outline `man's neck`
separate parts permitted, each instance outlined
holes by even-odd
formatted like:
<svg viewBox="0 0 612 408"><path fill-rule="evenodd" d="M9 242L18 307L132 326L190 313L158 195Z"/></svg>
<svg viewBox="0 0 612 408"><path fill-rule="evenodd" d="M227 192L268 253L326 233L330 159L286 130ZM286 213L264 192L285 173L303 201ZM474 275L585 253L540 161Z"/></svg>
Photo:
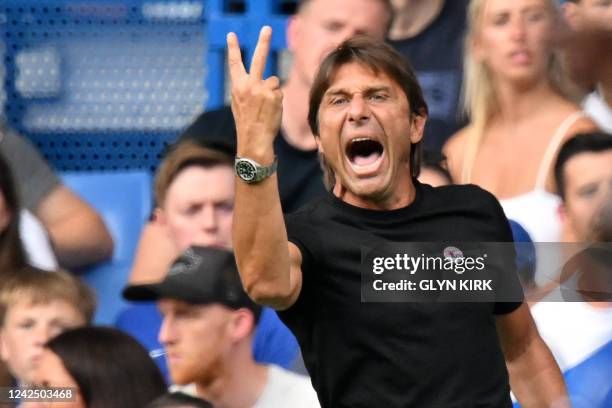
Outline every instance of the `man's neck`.
<svg viewBox="0 0 612 408"><path fill-rule="evenodd" d="M395 184L391 192L386 196L378 198L372 198L359 196L349 190L337 181L332 193L341 200L353 206L371 210L386 211L391 211L407 207L415 200L416 194L416 188L410 177Z"/></svg>
<svg viewBox="0 0 612 408"><path fill-rule="evenodd" d="M222 369L221 375L209 383L205 384L197 383L196 386L197 392L200 397L210 402L217 408L251 408L257 401L261 395L267 383L269 370L268 366L257 364L251 358L246 363L237 358L234 362L231 367L227 366Z"/></svg>
<svg viewBox="0 0 612 408"><path fill-rule="evenodd" d="M297 73L292 72L283 88L283 107L282 124L283 136L288 143L297 149L307 151L316 149L316 142L308 124L307 118L308 114L309 88L299 77Z"/></svg>
<svg viewBox="0 0 612 408"><path fill-rule="evenodd" d="M392 40L400 40L412 38L424 31L437 17L441 12L444 6L445 0L407 0L401 1L397 0L393 2L395 7L395 16L389 32L389 38Z"/></svg>

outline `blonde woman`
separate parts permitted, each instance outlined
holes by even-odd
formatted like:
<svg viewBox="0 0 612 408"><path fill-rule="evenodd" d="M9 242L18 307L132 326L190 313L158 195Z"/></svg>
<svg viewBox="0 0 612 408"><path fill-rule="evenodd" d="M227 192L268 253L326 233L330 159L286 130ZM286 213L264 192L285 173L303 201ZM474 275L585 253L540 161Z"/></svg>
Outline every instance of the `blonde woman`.
<svg viewBox="0 0 612 408"><path fill-rule="evenodd" d="M465 53L464 105L470 120L469 125L453 136L444 147L454 182L477 184L493 193L499 199L508 217L521 223L535 242L558 241L559 227L557 219L558 198L554 194L552 169L557 150L562 142L579 132L592 130L597 127L575 104L565 97L561 87L562 78L554 48L555 36L562 28L556 0L472 0L469 5Z"/></svg>

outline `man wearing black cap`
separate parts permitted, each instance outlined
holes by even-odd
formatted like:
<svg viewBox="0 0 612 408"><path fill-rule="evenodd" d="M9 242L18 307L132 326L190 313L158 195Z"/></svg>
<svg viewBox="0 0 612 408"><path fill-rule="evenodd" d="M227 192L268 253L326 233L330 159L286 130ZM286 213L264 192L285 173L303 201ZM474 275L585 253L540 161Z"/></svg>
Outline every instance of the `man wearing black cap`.
<svg viewBox="0 0 612 408"><path fill-rule="evenodd" d="M231 408L264 407L319 407L318 401L308 379L286 371L277 366L257 364L252 358L252 338L261 310L247 295L243 290L233 254L225 250L207 247L190 247L174 262L165 279L161 283L131 286L125 289L124 295L128 300L143 301L156 300L163 317L159 338L164 347L172 380L177 385L195 384L197 395L217 406Z"/></svg>

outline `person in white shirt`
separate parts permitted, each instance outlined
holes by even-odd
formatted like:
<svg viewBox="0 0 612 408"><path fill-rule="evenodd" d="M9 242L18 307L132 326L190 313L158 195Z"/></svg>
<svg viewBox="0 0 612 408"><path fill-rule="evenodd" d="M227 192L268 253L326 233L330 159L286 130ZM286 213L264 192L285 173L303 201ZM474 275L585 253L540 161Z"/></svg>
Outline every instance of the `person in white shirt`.
<svg viewBox="0 0 612 408"><path fill-rule="evenodd" d="M136 301L157 301L163 318L159 339L164 346L171 378L175 385L183 386L180 391L193 393L217 407L231 408L307 408L320 406L315 392L308 378L287 371L277 366L255 363L252 352L252 338L261 310L248 296L243 289L233 253L219 248L193 246L186 250L172 265L164 280L158 283L127 286L123 293L126 299Z"/></svg>

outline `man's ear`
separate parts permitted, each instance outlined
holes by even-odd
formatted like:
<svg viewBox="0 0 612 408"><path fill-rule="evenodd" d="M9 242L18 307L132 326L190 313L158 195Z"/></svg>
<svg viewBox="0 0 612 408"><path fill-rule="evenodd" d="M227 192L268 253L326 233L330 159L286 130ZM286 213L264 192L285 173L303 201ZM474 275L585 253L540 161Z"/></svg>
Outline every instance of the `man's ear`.
<svg viewBox="0 0 612 408"><path fill-rule="evenodd" d="M155 207L153 211L153 215L152 220L151 222L162 226L165 226L167 222L164 212L160 207Z"/></svg>
<svg viewBox="0 0 612 408"><path fill-rule="evenodd" d="M314 136L315 138L315 142L316 142L319 154L324 154L324 149L323 147L319 136Z"/></svg>
<svg viewBox="0 0 612 408"><path fill-rule="evenodd" d="M412 144L417 143L421 141L424 133L424 130L427 119L427 115L423 114L415 115L417 114L412 114L412 122L410 132L410 140Z"/></svg>
<svg viewBox="0 0 612 408"><path fill-rule="evenodd" d="M561 202L557 209L557 215L559 219L561 228L561 235L560 237L563 242L576 242L576 235L573 229L571 221L570 221L566 205L564 202Z"/></svg>
<svg viewBox="0 0 612 408"><path fill-rule="evenodd" d="M242 308L233 312L232 318L230 322L230 331L229 336L233 342L237 342L247 337L254 332L255 328L255 320L254 315L252 311L246 308Z"/></svg>
<svg viewBox="0 0 612 408"><path fill-rule="evenodd" d="M296 15L289 17L287 25L286 34L287 49L293 52L298 45L297 43L297 39L300 38L301 22L300 17Z"/></svg>

